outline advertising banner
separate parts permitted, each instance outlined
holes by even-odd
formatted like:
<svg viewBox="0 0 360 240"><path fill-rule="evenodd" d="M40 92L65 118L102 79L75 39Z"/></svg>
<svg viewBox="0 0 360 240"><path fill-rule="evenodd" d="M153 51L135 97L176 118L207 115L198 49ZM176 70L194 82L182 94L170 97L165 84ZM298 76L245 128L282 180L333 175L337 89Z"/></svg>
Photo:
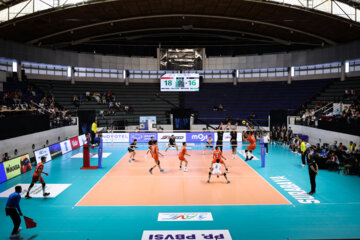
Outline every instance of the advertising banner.
<svg viewBox="0 0 360 240"><path fill-rule="evenodd" d="M51 158L53 159L62 155L62 152L61 148L60 143L56 143L56 144L49 146L50 154L51 154Z"/></svg>
<svg viewBox="0 0 360 240"><path fill-rule="evenodd" d="M46 158L46 162L50 161L51 160L52 160L49 148L48 147L34 151L35 158L37 163L40 163L41 161L41 157L45 156Z"/></svg>
<svg viewBox="0 0 360 240"><path fill-rule="evenodd" d="M62 154L64 154L71 151L72 149L71 147L70 140L65 140L67 141L60 142L60 143Z"/></svg>
<svg viewBox="0 0 360 240"><path fill-rule="evenodd" d="M130 133L130 142L133 142L135 138L140 143L148 143L150 141L151 137L154 137L154 140L157 140L157 133Z"/></svg>
<svg viewBox="0 0 360 240"><path fill-rule="evenodd" d="M159 213L158 216L158 221L213 221L213 218L211 213L209 212L201 212L197 213L191 212L193 213Z"/></svg>
<svg viewBox="0 0 360 240"><path fill-rule="evenodd" d="M20 157L10 160L6 161L3 163L5 171L6 177L8 179L10 179L17 176L21 174L21 170Z"/></svg>
<svg viewBox="0 0 360 240"><path fill-rule="evenodd" d="M129 143L129 133L104 133L102 134L103 142L113 142L120 143L118 142L125 143Z"/></svg>
<svg viewBox="0 0 360 240"><path fill-rule="evenodd" d="M78 137L73 137L75 138L71 138L70 141L71 146L72 150L73 150L80 147L80 145Z"/></svg>
<svg viewBox="0 0 360 240"><path fill-rule="evenodd" d="M84 133L83 135L78 136L78 138L80 146L84 146L83 145L86 141L86 137Z"/></svg>
<svg viewBox="0 0 360 240"><path fill-rule="evenodd" d="M214 144L215 142L214 137L214 133L198 132L192 132L190 133L186 133L186 142L200 143L200 142L204 143L208 140L209 136L211 136Z"/></svg>
<svg viewBox="0 0 360 240"><path fill-rule="evenodd" d="M0 163L0 183L1 183L7 180L7 179L3 163Z"/></svg>
<svg viewBox="0 0 360 240"><path fill-rule="evenodd" d="M227 240L232 240L231 236L228 230L185 230L167 231L163 230L165 231L143 231L143 234L141 240L145 240L166 239L183 239L204 240L209 239L218 240L222 239Z"/></svg>
<svg viewBox="0 0 360 240"><path fill-rule="evenodd" d="M174 135L176 142L185 142L186 140L186 133L158 133L158 142L163 143L168 143L171 136Z"/></svg>

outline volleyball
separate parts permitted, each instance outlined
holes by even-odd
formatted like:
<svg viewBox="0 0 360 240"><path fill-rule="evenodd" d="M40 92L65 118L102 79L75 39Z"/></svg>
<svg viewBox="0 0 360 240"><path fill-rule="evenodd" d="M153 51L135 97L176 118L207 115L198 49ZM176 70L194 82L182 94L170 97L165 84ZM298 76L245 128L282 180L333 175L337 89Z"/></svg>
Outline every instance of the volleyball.
<svg viewBox="0 0 360 240"><path fill-rule="evenodd" d="M242 124L245 125L246 123L245 119L244 121L243 119Z"/></svg>

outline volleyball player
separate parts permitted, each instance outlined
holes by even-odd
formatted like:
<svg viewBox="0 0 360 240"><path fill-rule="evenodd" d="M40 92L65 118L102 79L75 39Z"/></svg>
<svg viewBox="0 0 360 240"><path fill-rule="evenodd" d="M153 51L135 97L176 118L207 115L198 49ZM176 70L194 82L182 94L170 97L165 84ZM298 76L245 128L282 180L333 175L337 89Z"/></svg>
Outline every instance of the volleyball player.
<svg viewBox="0 0 360 240"><path fill-rule="evenodd" d="M245 151L246 157L245 161L248 161L254 159L253 152L256 148L256 140L255 135L248 123L247 122L247 126L249 130L249 132L247 140L251 144L247 147ZM249 151L250 153L250 158L249 155Z"/></svg>
<svg viewBox="0 0 360 240"><path fill-rule="evenodd" d="M165 151L166 153L168 149L168 148L173 147L175 147L178 154L178 148L176 144L176 141L174 135L172 135L169 139L169 143Z"/></svg>
<svg viewBox="0 0 360 240"><path fill-rule="evenodd" d="M130 154L129 158L129 162L134 161L135 161L135 160L134 156L135 158L136 153L134 149L135 148L139 148L135 145L137 144L137 139L134 139L134 140L130 145L128 148L129 156Z"/></svg>
<svg viewBox="0 0 360 240"><path fill-rule="evenodd" d="M43 196L45 197L50 195L50 193L45 192L45 188L46 184L44 180L41 175L41 174L45 174L47 177L48 175L49 174L43 171L44 165L44 164L46 161L46 157L44 156L41 157L41 162L37 164L35 171L33 175L31 184L30 184L29 188L25 197L26 199L30 199L30 191L36 182L40 182L42 184Z"/></svg>
<svg viewBox="0 0 360 240"><path fill-rule="evenodd" d="M151 138L149 142L148 143L148 150L145 155L145 159L147 159L147 156L150 151L151 156L152 154L151 147L154 143L154 138L152 135Z"/></svg>
<svg viewBox="0 0 360 240"><path fill-rule="evenodd" d="M211 152L212 154L214 150L213 145L213 140L211 135L209 135L207 141L206 140L207 145L205 147L203 151L203 153L204 155L207 148L211 148L212 152Z"/></svg>
<svg viewBox="0 0 360 240"><path fill-rule="evenodd" d="M160 153L158 148L157 141L158 140L155 140L153 145L151 146L152 150L152 156L155 162L155 165L151 168L149 170L150 173L152 174L153 169L157 166L159 167L160 171L160 172L164 172L164 169L161 168L159 158L159 153L161 156L165 156L164 155Z"/></svg>
<svg viewBox="0 0 360 240"><path fill-rule="evenodd" d="M223 162L223 158L225 160L227 159L223 156L219 146L216 146L216 150L213 153L213 158L212 163L216 163L216 162L219 158L219 162L224 165L225 168L227 172L229 172L227 167L224 161Z"/></svg>
<svg viewBox="0 0 360 240"><path fill-rule="evenodd" d="M221 122L218 127L217 130L217 137L216 148L219 147L222 152L223 148L223 128L222 130L223 123Z"/></svg>
<svg viewBox="0 0 360 240"><path fill-rule="evenodd" d="M230 133L231 139L230 138L230 142L232 149L232 159L235 159L236 155L237 147L237 131L238 123L235 123L235 126Z"/></svg>
<svg viewBox="0 0 360 240"><path fill-rule="evenodd" d="M220 158L219 160L218 158L214 164L213 162L210 168L209 175L209 179L208 177L207 183L211 183L210 182L211 175L216 175L218 179L220 175L223 175L225 178L228 184L229 183L231 182L227 179L226 173L222 173L221 170Z"/></svg>
<svg viewBox="0 0 360 240"><path fill-rule="evenodd" d="M190 156L188 153L187 155L186 142L183 142L183 146L180 152L178 158L179 156L180 164L179 168L181 171L182 167L182 163L185 162L184 172L187 172L188 171L187 166L188 166L188 162L186 158L184 157L186 156Z"/></svg>

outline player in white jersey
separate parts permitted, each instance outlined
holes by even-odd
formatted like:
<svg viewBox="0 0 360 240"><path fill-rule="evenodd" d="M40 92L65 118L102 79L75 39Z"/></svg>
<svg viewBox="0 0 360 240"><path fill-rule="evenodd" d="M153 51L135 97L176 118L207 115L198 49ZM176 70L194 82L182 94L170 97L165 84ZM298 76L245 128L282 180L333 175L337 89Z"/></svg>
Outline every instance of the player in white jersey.
<svg viewBox="0 0 360 240"><path fill-rule="evenodd" d="M208 177L207 183L211 183L210 182L211 175L216 175L218 179L220 175L223 175L225 178L228 184L229 183L231 182L227 179L226 173L222 173L221 170L221 168L220 159L218 159L217 158L216 163L212 163L212 167L211 165L209 173L209 179Z"/></svg>
<svg viewBox="0 0 360 240"><path fill-rule="evenodd" d="M212 152L211 153L214 151L213 144L213 140L211 135L209 135L207 141L206 140L207 145L205 147L203 151L203 154L205 154L205 150L208 148L211 148Z"/></svg>

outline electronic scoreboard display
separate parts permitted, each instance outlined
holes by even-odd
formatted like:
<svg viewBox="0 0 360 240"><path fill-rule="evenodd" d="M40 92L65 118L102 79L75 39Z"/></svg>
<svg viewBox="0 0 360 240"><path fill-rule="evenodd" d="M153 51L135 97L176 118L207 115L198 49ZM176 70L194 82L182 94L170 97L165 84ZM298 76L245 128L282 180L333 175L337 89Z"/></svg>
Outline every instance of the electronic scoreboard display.
<svg viewBox="0 0 360 240"><path fill-rule="evenodd" d="M176 91L180 92L193 91L199 91L199 74L193 73L177 73L175 74L164 74L160 79L161 92L162 91Z"/></svg>

